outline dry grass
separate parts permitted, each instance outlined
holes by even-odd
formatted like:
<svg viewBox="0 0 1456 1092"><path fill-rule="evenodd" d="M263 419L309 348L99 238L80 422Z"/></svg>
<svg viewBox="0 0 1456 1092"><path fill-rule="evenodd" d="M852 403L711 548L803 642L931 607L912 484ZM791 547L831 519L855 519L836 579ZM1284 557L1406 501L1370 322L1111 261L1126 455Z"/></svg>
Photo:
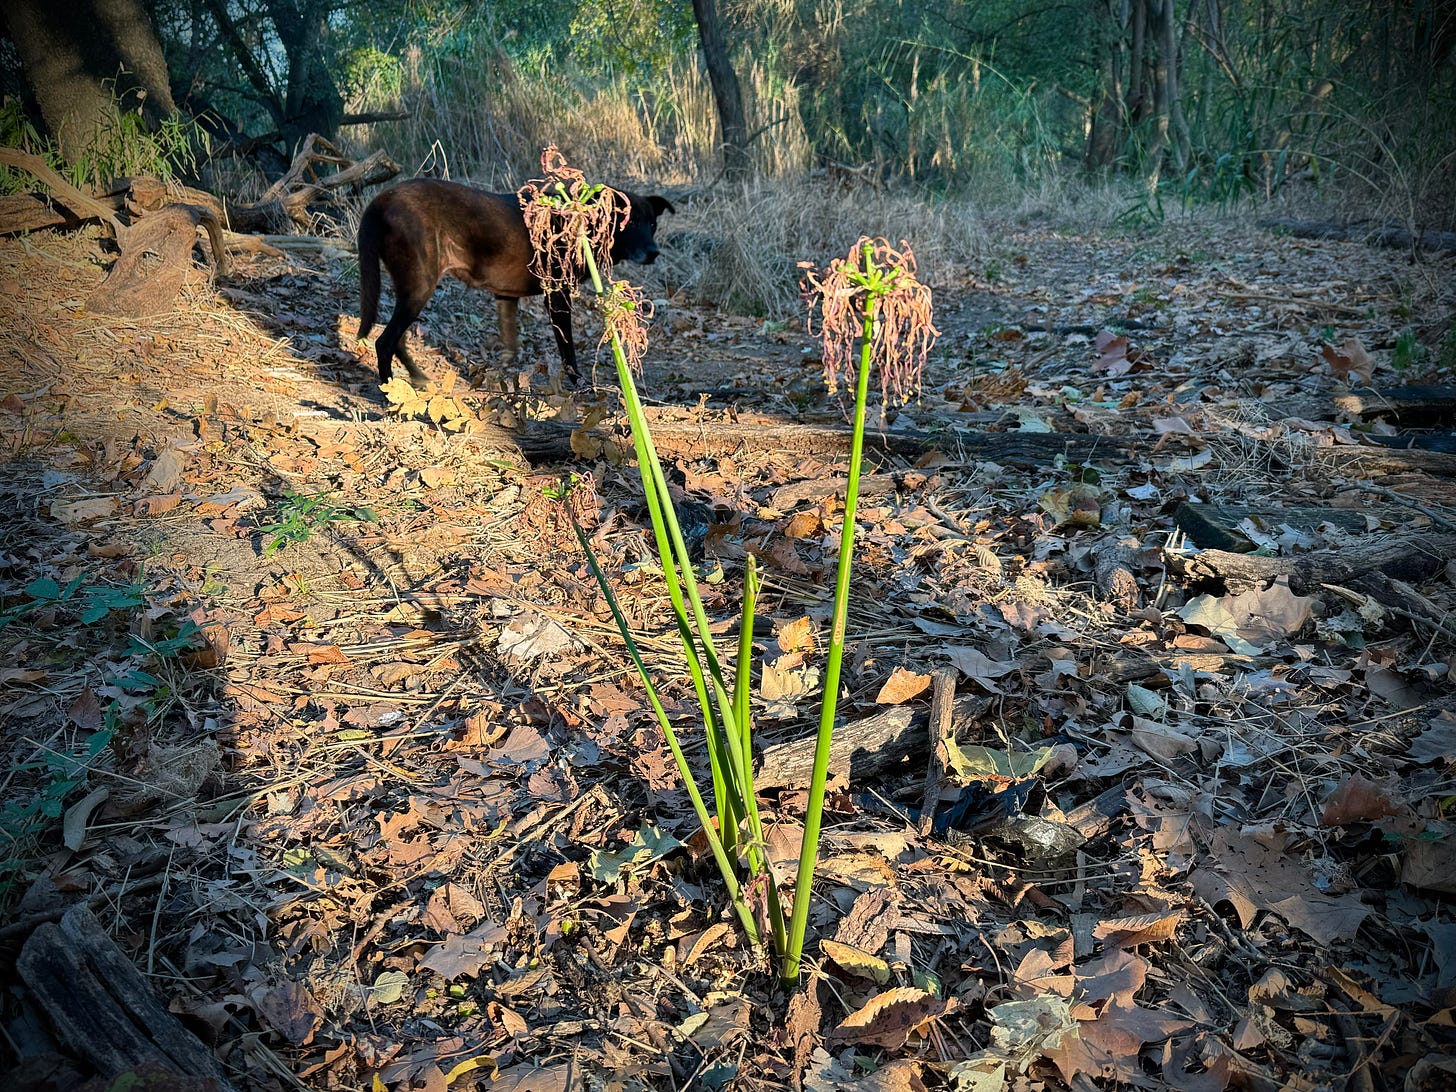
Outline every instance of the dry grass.
<svg viewBox="0 0 1456 1092"><path fill-rule="evenodd" d="M798 262L844 254L861 234L908 241L914 246L923 280L932 286L958 280L974 267L986 240L978 211L967 202L933 201L909 191L846 190L832 183L775 181L759 178L734 188L718 187L701 197L680 203L679 214L660 227L663 254L657 263L666 284L734 312L782 318L801 312Z"/></svg>

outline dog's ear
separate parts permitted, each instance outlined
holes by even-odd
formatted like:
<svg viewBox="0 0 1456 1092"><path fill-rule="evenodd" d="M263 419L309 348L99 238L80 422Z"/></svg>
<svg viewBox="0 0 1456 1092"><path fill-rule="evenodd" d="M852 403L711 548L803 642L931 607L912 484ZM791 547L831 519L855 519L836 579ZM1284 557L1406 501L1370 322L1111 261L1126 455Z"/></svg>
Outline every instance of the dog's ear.
<svg viewBox="0 0 1456 1092"><path fill-rule="evenodd" d="M676 214L672 204L666 199L659 195L652 195L647 197L647 200L653 209L655 214L660 216L664 211Z"/></svg>

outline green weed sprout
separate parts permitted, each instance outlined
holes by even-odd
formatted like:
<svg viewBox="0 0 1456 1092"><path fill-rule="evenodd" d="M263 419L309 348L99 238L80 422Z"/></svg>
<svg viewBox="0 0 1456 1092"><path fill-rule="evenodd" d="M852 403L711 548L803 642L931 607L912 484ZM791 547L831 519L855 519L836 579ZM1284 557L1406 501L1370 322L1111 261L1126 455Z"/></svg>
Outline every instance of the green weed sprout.
<svg viewBox="0 0 1456 1092"><path fill-rule="evenodd" d="M263 556L269 557L290 545L308 541L314 531L331 523L344 521L361 522L378 522L378 516L372 509L356 506L341 506L331 503L330 493L324 492L311 495L298 493L288 490L279 505L278 521L258 527L266 539L263 545Z"/></svg>
<svg viewBox="0 0 1456 1092"><path fill-rule="evenodd" d="M842 378L855 389L851 448L821 710L783 972L786 983L798 980L818 847L845 638L857 506L870 371L878 368L883 399L904 402L918 390L923 364L936 337L930 290L916 279L913 253L904 241L898 251L882 239L859 238L845 259L835 259L823 273L806 272L805 293L811 317L816 306L820 313L825 375L832 392ZM860 348L857 368L852 351L857 340Z"/></svg>

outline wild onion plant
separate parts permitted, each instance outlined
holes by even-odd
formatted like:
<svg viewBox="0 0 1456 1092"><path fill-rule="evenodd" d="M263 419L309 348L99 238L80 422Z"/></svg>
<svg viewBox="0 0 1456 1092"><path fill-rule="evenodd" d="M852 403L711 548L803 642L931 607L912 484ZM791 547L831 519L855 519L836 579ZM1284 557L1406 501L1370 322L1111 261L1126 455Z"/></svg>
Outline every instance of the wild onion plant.
<svg viewBox="0 0 1456 1092"><path fill-rule="evenodd" d="M929 292L915 280L913 259L907 247L898 253L882 241L861 240L846 260L833 262L822 277L809 276L823 317L826 368L831 384L842 374L854 380L857 392L854 437L823 707L791 923L786 921L783 898L766 859L763 821L753 784L750 685L753 627L759 583L752 557L747 565L736 656L730 678L714 642L699 587L633 377L645 347L649 306L632 285L602 276L614 231L624 220L616 191L588 184L552 147L542 157L547 179L531 182L520 191L528 227L537 250L537 276L552 287L573 285L576 266L586 269L605 310L605 339L610 341L665 582L703 721L713 795L711 812L623 613L580 525L575 530L621 633L675 761L743 929L754 946L768 942L786 984L798 980L820 826L843 645L869 369L878 362L884 390L902 395L913 388L933 337ZM857 369L849 350L857 336L864 344Z"/></svg>

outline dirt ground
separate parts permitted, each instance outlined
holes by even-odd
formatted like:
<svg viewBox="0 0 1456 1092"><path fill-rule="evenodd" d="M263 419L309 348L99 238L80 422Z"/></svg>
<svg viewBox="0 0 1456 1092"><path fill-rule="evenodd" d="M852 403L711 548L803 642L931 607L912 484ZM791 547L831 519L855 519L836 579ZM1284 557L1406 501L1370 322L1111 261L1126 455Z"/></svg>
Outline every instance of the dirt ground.
<svg viewBox="0 0 1456 1092"><path fill-rule="evenodd" d="M131 322L86 306L108 260L95 231L0 241L0 724L7 763L0 956L13 987L0 1003L12 1087L75 1087L87 1065L40 1006L21 946L82 901L238 1089L920 1088L1437 1089L1456 1083L1456 779L1456 454L1380 446L1371 437L1452 428L1449 416L1389 418L1347 398L1350 386L1456 383L1456 260L1274 235L1237 220L1198 217L1142 229L1079 230L1032 216L988 224L963 277L933 283L939 334L918 401L876 422L862 500L842 716L849 723L902 707L914 723L866 774L859 755L832 797L812 909L808 988L789 998L737 929L683 789L553 485L576 474L572 499L687 737L702 742L631 464L621 459L609 367L595 392L561 393L542 375L552 345L539 305L523 309L524 365L499 369L489 299L452 285L438 293L412 343L434 383L415 403L390 403L355 348L358 270L342 249L249 259L217 286L199 268L173 313ZM766 575L760 607L757 740L768 749L812 734L845 468L842 405L824 392L817 344L803 325L733 316L697 304L648 270L657 313L641 386L669 443L672 479L727 642L750 552ZM920 833L930 751L926 712L938 672L960 698L935 829ZM764 784L772 866L791 879L805 780ZM516 438L556 436L551 456Z"/></svg>

